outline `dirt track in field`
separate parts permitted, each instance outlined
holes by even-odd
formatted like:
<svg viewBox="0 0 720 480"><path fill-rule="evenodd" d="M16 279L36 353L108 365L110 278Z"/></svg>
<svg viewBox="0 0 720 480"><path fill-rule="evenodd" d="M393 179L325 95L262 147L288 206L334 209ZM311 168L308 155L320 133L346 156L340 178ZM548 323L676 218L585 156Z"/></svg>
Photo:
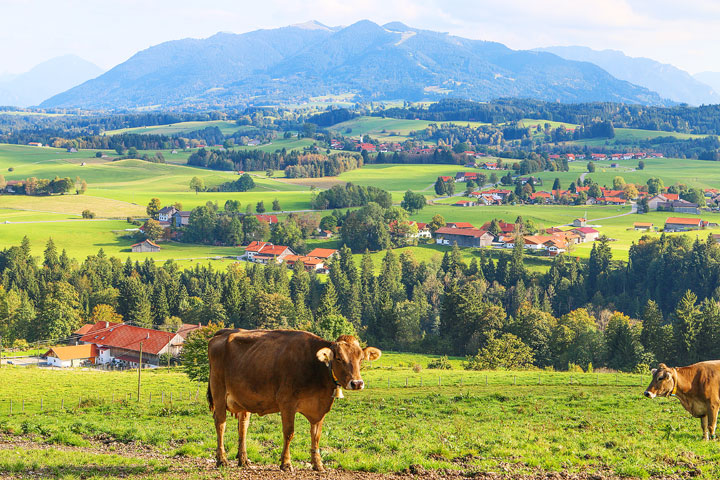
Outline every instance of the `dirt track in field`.
<svg viewBox="0 0 720 480"><path fill-rule="evenodd" d="M0 463L0 479L41 479L65 476L135 479L218 479L263 480L275 479L282 480L296 479L365 480L405 480L409 479L434 480L458 480L462 479L495 480L618 480L618 476L593 473L537 472L529 474L513 472L516 468L511 464L503 465L496 471L479 472L461 459L454 460L459 470L438 470L428 471L421 467L412 466L406 471L386 474L332 469L319 473L311 470L310 465L296 463L294 472L282 472L277 465L259 465L241 469L231 460L231 466L220 469L216 468L214 459L165 455L148 446L94 440L90 447L77 447L42 443L42 439L29 437L0 435L0 450L7 450L75 452L93 455L117 455L127 459L151 462L161 462L169 467L147 472L144 467L94 464L72 465L49 467L39 466L33 470L16 472L7 469ZM657 480L676 480L681 477L651 477ZM13 464L12 459L7 464Z"/></svg>

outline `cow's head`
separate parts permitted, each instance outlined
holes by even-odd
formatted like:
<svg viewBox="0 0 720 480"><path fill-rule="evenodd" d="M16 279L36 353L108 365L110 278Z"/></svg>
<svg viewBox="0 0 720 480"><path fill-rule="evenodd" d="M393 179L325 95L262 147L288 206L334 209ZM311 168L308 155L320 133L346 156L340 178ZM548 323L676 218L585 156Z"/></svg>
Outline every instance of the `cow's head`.
<svg viewBox="0 0 720 480"><path fill-rule="evenodd" d="M357 339L352 336L346 335L342 335L328 347L321 348L316 355L318 360L331 366L334 376L339 384L344 388L352 390L360 390L364 388L364 382L361 377L360 370L360 365L362 360L375 360L381 356L381 352L379 349L372 347L361 348Z"/></svg>
<svg viewBox="0 0 720 480"><path fill-rule="evenodd" d="M653 377L651 382L643 394L649 398L653 398L657 396L661 396L666 397L672 394L676 385L676 381L673 370L665 365L664 363L660 363L657 369L653 369L652 372Z"/></svg>

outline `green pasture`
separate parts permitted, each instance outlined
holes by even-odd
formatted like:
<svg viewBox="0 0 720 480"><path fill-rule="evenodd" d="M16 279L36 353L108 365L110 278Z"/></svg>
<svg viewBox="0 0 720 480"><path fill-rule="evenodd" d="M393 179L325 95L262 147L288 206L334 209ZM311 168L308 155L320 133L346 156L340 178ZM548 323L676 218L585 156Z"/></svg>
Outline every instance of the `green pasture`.
<svg viewBox="0 0 720 480"><path fill-rule="evenodd" d="M567 143L578 145L596 146L611 145L618 145L630 142L635 142L653 139L660 137L673 137L682 140L694 138L703 138L709 135L692 134L654 130L650 130L626 128L615 128L615 137L612 139L605 138L593 139L587 139L572 141Z"/></svg>
<svg viewBox="0 0 720 480"><path fill-rule="evenodd" d="M720 475L720 453L715 442L702 442L699 422L688 415L676 399L645 399L641 395L650 378L646 375L528 371L461 371L459 359L451 359L452 370L428 370L429 356L387 353L362 372L368 388L361 392L347 392L326 417L321 442L321 454L326 467L375 472L400 472L408 469L449 470L470 476L485 472L504 472L508 475L547 476L573 474L639 478L658 477L714 479ZM0 393L0 431L9 445L22 439L20 447L0 449L0 475L16 475L31 470L58 477L90 475L114 478L131 474L141 478L162 476L169 472L187 479L218 476L209 464L214 457L215 431L204 397L205 384L193 384L177 370L143 371L142 393L137 401L137 372L67 371L2 367L0 381L13 387ZM282 438L279 414L252 416L248 436L248 454L252 463L274 470L280 455ZM309 468L309 424L298 414L291 452L296 468ZM230 417L226 435L227 456L234 457L238 445L235 421ZM240 475L234 466L225 472Z"/></svg>
<svg viewBox="0 0 720 480"><path fill-rule="evenodd" d="M400 142L408 139L410 132L424 129L433 123L452 123L464 126L469 124L472 128L488 124L480 122L464 122L458 121L438 122L434 122L423 120L409 120L389 118L365 116L361 116L332 126L330 129L346 136L356 137L360 135L369 135L373 138L384 141L395 141ZM351 129L351 132L347 133L347 129Z"/></svg>
<svg viewBox="0 0 720 480"><path fill-rule="evenodd" d="M89 255L95 255L101 247L108 256L116 256L124 261L128 256L133 260L143 261L147 257L157 261L171 259L190 259L203 260L209 257L217 257L236 256L242 254L242 249L235 247L227 247L166 242L161 243L161 251L156 253L132 253L130 246L136 242L127 229L138 228L122 220L71 220L35 223L3 223L4 208L0 213L0 249L20 244L24 235L30 239L33 256L41 257L48 239L52 238L59 251L65 249L70 257L82 261Z"/></svg>
<svg viewBox="0 0 720 480"><path fill-rule="evenodd" d="M126 133L147 134L166 135L170 136L178 134L187 133L202 129L209 127L218 127L224 135L231 135L239 130L247 127L238 126L235 122L219 120L213 121L198 121L180 122L172 124L124 128L106 131L105 135L114 135Z"/></svg>
<svg viewBox="0 0 720 480"><path fill-rule="evenodd" d="M414 191L434 194L434 184L438 176L450 176L455 177L456 172L465 170L462 165L419 165L415 164L405 165L384 164L365 165L362 168L345 172L339 175L337 179L359 185L373 186L390 191L404 192L409 189Z"/></svg>

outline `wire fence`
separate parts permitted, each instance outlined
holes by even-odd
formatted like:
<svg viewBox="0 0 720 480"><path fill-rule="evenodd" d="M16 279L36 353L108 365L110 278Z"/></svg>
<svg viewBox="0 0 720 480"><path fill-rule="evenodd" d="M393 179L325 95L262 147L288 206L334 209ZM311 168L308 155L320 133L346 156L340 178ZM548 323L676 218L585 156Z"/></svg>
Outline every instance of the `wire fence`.
<svg viewBox="0 0 720 480"><path fill-rule="evenodd" d="M651 379L651 375L603 373L533 372L486 372L445 371L436 374L425 373L421 374L405 375L399 372L385 373L376 371L365 374L365 388L372 390L416 390L420 394L420 389L442 391L470 387L494 389L499 386L514 387L553 387L562 386L574 388L584 387L610 388L620 390L645 388ZM151 385L143 386L139 399L136 391L129 391L90 395L52 394L40 394L32 396L10 395L0 398L0 417L21 414L65 413L80 414L92 408L171 407L168 414L172 414L172 407L188 407L205 403L206 384L199 384L191 389L159 390Z"/></svg>

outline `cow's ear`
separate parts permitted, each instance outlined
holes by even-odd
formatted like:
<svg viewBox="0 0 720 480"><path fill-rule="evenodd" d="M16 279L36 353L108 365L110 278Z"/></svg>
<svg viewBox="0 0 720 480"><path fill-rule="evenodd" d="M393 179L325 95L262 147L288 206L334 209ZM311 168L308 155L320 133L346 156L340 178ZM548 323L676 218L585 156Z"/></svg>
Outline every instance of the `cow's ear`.
<svg viewBox="0 0 720 480"><path fill-rule="evenodd" d="M328 363L332 361L334 357L334 355L331 349L326 347L324 347L317 351L316 356L319 361L324 363Z"/></svg>
<svg viewBox="0 0 720 480"><path fill-rule="evenodd" d="M665 363L660 363L658 366L659 369L666 369L668 368Z"/></svg>
<svg viewBox="0 0 720 480"><path fill-rule="evenodd" d="M365 356L365 360L373 361L381 357L381 351L378 349L374 347L366 347L363 351Z"/></svg>
<svg viewBox="0 0 720 480"><path fill-rule="evenodd" d="M651 369L651 374L654 376L658 370L656 369Z"/></svg>

